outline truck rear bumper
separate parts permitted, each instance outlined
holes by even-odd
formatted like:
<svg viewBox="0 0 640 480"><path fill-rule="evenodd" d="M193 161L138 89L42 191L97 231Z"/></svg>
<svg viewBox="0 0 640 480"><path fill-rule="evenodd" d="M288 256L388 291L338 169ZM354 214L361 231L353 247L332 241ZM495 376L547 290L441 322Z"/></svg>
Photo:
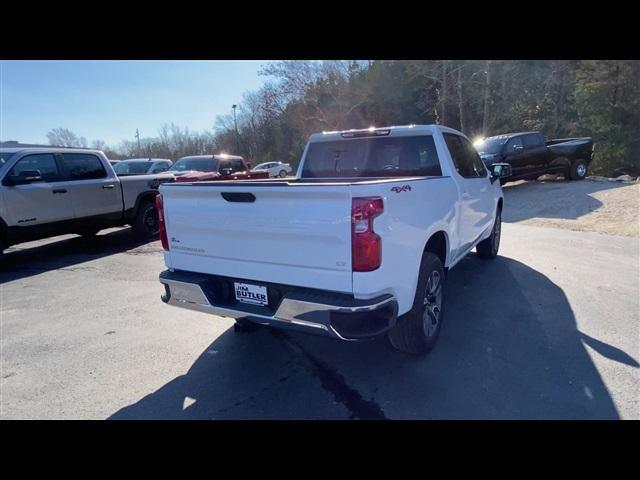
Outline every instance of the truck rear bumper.
<svg viewBox="0 0 640 480"><path fill-rule="evenodd" d="M287 328L344 340L361 340L374 337L385 333L395 325L397 319L398 305L394 297L390 295L383 295L370 300L357 300L347 295L275 284L268 284L269 300L274 306L266 307L244 304L236 301L233 292L228 286L237 281L256 283L248 280L187 272L165 270L158 278L165 288L165 294L160 298L167 304L219 316L235 318L246 318L254 322L281 328Z"/></svg>

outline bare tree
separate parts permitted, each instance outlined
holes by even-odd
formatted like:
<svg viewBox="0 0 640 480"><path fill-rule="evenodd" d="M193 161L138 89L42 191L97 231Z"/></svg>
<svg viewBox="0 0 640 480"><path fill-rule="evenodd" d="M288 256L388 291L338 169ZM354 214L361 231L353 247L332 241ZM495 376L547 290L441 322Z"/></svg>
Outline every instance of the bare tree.
<svg viewBox="0 0 640 480"><path fill-rule="evenodd" d="M70 130L66 128L59 127L53 129L46 134L50 145L69 147L86 147L87 145L86 137L80 137Z"/></svg>
<svg viewBox="0 0 640 480"><path fill-rule="evenodd" d="M491 94L492 81L491 74L491 60L487 60L485 64L486 78L485 86L484 91L483 112L482 121L482 131L483 135L486 135L490 126L490 114L489 110L490 106Z"/></svg>
<svg viewBox="0 0 640 480"><path fill-rule="evenodd" d="M91 148L93 149L100 150L104 150L106 147L107 149L106 143L105 141L98 139L91 141Z"/></svg>

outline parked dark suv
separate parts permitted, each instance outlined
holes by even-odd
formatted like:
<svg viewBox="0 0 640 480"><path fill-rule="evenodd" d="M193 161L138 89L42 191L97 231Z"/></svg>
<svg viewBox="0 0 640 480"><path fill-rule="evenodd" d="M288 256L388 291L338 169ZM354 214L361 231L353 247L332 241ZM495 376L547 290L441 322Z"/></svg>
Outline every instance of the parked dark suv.
<svg viewBox="0 0 640 480"><path fill-rule="evenodd" d="M555 139L546 142L540 132L519 132L489 137L480 142L474 144L485 164L489 169L492 163L509 163L512 168L512 174L507 181L523 179L533 180L546 173L563 173L567 180L580 180L586 178L593 151L593 140L589 137Z"/></svg>

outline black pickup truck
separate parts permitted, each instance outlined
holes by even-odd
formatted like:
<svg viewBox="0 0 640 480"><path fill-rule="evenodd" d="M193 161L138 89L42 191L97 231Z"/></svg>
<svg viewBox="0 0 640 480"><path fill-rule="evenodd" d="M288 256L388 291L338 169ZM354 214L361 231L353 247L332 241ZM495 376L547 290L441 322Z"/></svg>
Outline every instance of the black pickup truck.
<svg viewBox="0 0 640 480"><path fill-rule="evenodd" d="M593 148L593 140L589 137L554 139L546 142L540 132L519 132L489 137L474 144L487 168L494 163L510 163L512 168L512 175L505 181L512 181L522 179L532 180L546 173L562 173L567 180L581 180L585 178L592 158Z"/></svg>

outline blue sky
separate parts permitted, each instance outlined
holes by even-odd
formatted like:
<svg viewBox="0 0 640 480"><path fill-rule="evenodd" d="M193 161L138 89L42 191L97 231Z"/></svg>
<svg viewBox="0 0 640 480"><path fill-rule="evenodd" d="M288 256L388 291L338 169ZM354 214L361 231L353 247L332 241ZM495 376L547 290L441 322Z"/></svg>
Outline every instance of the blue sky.
<svg viewBox="0 0 640 480"><path fill-rule="evenodd" d="M89 141L103 139L109 146L115 146L125 139L133 140L136 128L140 129L140 137L156 136L160 125L172 122L180 126L199 131L212 128L216 116L231 113L231 105L241 102L243 92L259 88L268 78L257 74L268 61L0 61L0 141L16 140L26 143L47 143L46 133L54 127L66 127Z"/></svg>

